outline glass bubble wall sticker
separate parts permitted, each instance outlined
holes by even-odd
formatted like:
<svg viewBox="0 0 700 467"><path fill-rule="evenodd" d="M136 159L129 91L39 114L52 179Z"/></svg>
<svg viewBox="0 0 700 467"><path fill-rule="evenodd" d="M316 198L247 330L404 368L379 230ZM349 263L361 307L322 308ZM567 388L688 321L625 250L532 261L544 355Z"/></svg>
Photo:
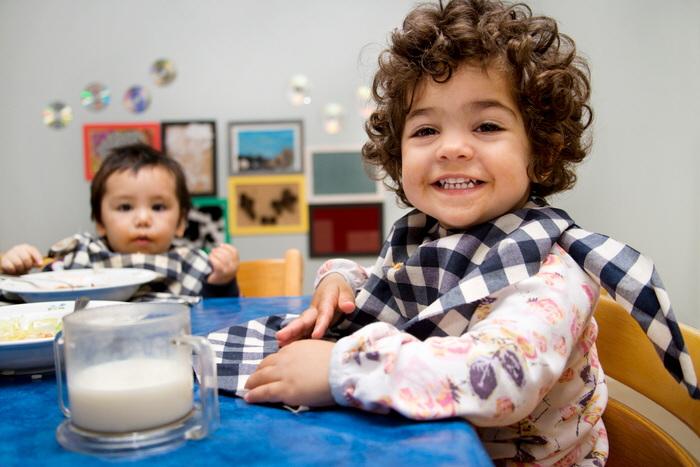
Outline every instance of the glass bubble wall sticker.
<svg viewBox="0 0 700 467"><path fill-rule="evenodd" d="M151 101L150 93L145 87L138 85L133 85L125 93L123 99L123 103L126 109L134 113L142 113L149 108Z"/></svg>
<svg viewBox="0 0 700 467"><path fill-rule="evenodd" d="M369 118L376 107L373 101L372 96L372 92L369 86L359 86L356 91L356 102L358 114L365 119Z"/></svg>
<svg viewBox="0 0 700 467"><path fill-rule="evenodd" d="M85 108L92 111L100 111L107 107L111 101L111 92L109 88L102 84L97 82L93 82L85 86L80 95L81 105Z"/></svg>
<svg viewBox="0 0 700 467"><path fill-rule="evenodd" d="M43 122L46 126L56 129L61 129L67 126L73 120L73 115L71 107L64 103L59 101L54 101L47 105L42 112Z"/></svg>
<svg viewBox="0 0 700 467"><path fill-rule="evenodd" d="M298 74L293 76L292 76L289 82L289 86L288 97L291 104L296 107L311 104L311 96L309 79L304 74Z"/></svg>
<svg viewBox="0 0 700 467"><path fill-rule="evenodd" d="M343 129L343 119L344 109L339 103L329 103L324 107L323 116L323 129L328 134L337 134Z"/></svg>
<svg viewBox="0 0 700 467"><path fill-rule="evenodd" d="M150 71L151 76L155 84L159 86L165 86L171 83L176 78L177 74L174 63L170 60L165 58L161 58L156 60L151 66Z"/></svg>

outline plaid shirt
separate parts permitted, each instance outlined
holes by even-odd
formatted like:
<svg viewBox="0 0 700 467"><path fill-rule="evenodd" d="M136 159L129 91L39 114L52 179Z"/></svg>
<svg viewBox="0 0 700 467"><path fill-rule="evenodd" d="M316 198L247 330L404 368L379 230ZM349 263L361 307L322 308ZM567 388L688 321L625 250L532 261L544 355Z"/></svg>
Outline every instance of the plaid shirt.
<svg viewBox="0 0 700 467"><path fill-rule="evenodd" d="M696 376L666 292L652 262L630 247L603 235L588 232L578 227L564 211L549 206L542 200L533 198L524 208L463 231L450 231L441 227L436 220L414 209L395 223L369 278L356 297L356 311L333 329L341 335L350 333L374 321L387 322L421 339L432 336L461 335L468 328L471 317L481 300L496 292L536 274L542 262L555 243L559 244L577 263L637 320L655 346L669 372L679 381L683 381L692 397L700 398ZM244 352L229 352L228 337L246 334L238 326L213 333L209 337L216 348L220 371L225 373ZM220 379L220 387L241 393L250 371L246 370ZM261 351L255 360L246 352L248 370L255 369L253 362L276 350L273 329L259 333L271 343L257 346ZM255 326L273 325L270 318L258 320Z"/></svg>
<svg viewBox="0 0 700 467"><path fill-rule="evenodd" d="M174 246L167 253L152 255L154 254L133 253L125 254L112 252L103 240L88 233L81 233L58 242L51 247L49 255L57 259L44 269L53 270L91 268L141 268L151 270L159 274L160 278L141 287L131 299L133 301L179 301L191 304L200 302L203 285L212 270L205 253L199 250L188 247Z"/></svg>

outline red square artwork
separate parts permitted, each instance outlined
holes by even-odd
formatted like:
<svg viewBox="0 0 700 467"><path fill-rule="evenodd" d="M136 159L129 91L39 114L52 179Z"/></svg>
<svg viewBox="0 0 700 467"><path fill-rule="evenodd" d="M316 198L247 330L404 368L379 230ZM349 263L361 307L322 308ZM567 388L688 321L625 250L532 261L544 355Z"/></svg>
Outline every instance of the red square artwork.
<svg viewBox="0 0 700 467"><path fill-rule="evenodd" d="M156 122L146 123L116 123L84 124L83 129L84 151L84 174L86 180L92 180L103 160L114 147L137 143L145 143L156 149L161 150L161 136L160 123Z"/></svg>
<svg viewBox="0 0 700 467"><path fill-rule="evenodd" d="M383 240L383 226L382 203L364 204L318 205L309 206L310 233L309 238L309 257L322 257L339 255L346 256L373 256L378 254L381 248Z"/></svg>

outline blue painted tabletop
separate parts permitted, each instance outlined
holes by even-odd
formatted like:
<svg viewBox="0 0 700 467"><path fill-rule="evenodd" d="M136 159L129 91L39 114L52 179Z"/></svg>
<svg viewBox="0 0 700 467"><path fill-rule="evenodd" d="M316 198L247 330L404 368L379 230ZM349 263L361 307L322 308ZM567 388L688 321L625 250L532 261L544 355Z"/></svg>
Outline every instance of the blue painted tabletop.
<svg viewBox="0 0 700 467"><path fill-rule="evenodd" d="M491 462L471 425L460 419L426 422L415 422L395 414L377 415L339 407L295 413L278 406L266 405L250 405L238 398L220 395L221 424L218 430L203 440L189 441L172 451L144 458L118 461L80 454L63 449L55 439L55 430L64 419L58 408L56 382L54 374L45 374L40 378L25 376L0 376L0 466L55 465L71 465L90 466L125 464L136 466L165 466L296 465L458 465L491 466ZM192 308L192 332L200 335L264 315L301 312L308 304L309 297L275 298L208 299Z"/></svg>

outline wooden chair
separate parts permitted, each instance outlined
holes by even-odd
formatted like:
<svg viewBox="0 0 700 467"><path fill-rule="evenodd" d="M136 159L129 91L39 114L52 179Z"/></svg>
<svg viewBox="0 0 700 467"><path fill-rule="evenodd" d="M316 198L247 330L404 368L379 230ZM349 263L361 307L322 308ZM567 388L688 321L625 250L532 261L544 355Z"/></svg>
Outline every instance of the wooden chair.
<svg viewBox="0 0 700 467"><path fill-rule="evenodd" d="M700 400L692 399L683 385L675 381L665 368L645 333L624 308L608 296L602 295L595 311L595 318L599 326L597 345L599 358L606 374L658 404L688 426L696 435L700 435ZM656 424L620 401L610 398L603 419L608 432L610 447L610 455L607 466L650 466L654 465L683 466L696 466L700 465L678 442ZM697 329L681 324L681 331L694 364L696 374L700 376L700 333Z"/></svg>
<svg viewBox="0 0 700 467"><path fill-rule="evenodd" d="M237 275L237 280L242 296L249 297L298 296L302 294L303 274L303 260L299 249L288 249L283 258L274 258L245 261L241 261Z"/></svg>

